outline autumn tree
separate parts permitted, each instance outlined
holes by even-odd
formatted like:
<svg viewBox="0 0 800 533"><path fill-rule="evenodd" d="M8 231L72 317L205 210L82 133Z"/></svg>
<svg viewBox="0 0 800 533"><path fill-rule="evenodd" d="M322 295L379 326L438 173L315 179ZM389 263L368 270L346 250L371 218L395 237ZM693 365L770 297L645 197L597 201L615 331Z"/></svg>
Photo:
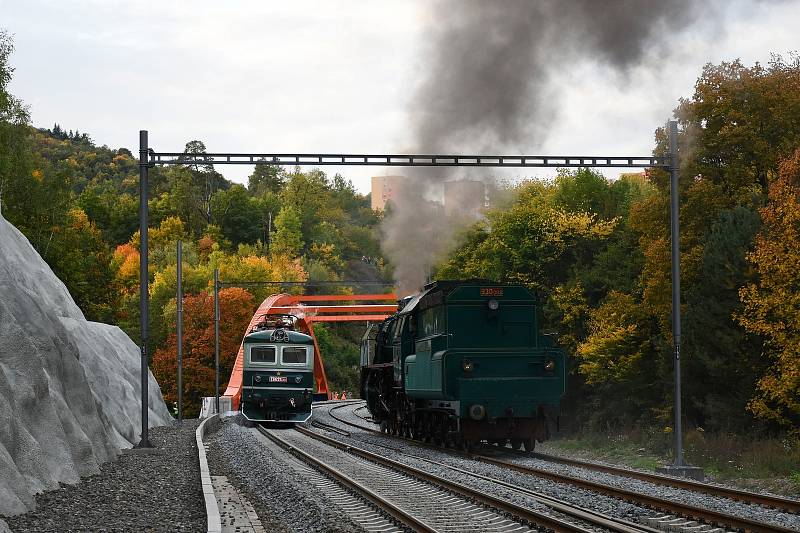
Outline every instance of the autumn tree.
<svg viewBox="0 0 800 533"><path fill-rule="evenodd" d="M651 357L654 351L653 340L654 325L646 309L631 295L612 290L599 307L589 313L589 333L585 340L578 345L575 355L579 363L579 371L603 400L602 407L587 411L591 422L627 427L641 421L642 416L657 404L664 369L659 367L658 359Z"/></svg>
<svg viewBox="0 0 800 533"><path fill-rule="evenodd" d="M616 224L616 220L602 220L594 213L583 211L571 211L553 204L551 187L539 182L532 182L520 186L516 202L507 209L489 211L487 222L473 225L464 236L462 244L439 268L438 277L481 277L501 281L523 283L544 295L549 295L553 287L567 280L573 267L588 259L599 243L610 236Z"/></svg>
<svg viewBox="0 0 800 533"><path fill-rule="evenodd" d="M796 430L800 425L800 250L798 246L800 239L800 149L781 164L779 178L769 186L769 203L760 210L763 225L755 240L755 248L747 257L758 275L758 280L742 288L739 293L744 306L737 319L749 332L763 336L766 342L766 355L770 366L758 382L757 393L748 406L756 416Z"/></svg>
<svg viewBox="0 0 800 533"><path fill-rule="evenodd" d="M198 416L202 396L214 396L215 378L215 355L213 295L206 291L195 295L189 295L184 298L183 375L184 414L188 417ZM256 306L252 295L245 289L233 287L221 290L219 294L220 316L220 381L223 393L231 372L241 342ZM156 350L153 358L152 369L166 401L173 404L177 401L177 336L172 332L163 347ZM169 325L175 331L174 316Z"/></svg>

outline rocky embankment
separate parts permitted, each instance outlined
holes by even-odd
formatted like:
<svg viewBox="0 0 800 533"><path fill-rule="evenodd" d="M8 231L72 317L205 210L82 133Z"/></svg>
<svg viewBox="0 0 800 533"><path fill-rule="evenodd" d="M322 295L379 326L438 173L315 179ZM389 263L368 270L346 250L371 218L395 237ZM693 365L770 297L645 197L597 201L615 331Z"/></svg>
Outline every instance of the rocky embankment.
<svg viewBox="0 0 800 533"><path fill-rule="evenodd" d="M100 464L116 458L121 448L129 448L139 440L141 422L139 397L140 355L137 345L117 327L87 321L65 287L22 234L0 215L0 515L12 516L35 508L34 493L59 488L59 483L77 483L81 477L100 473ZM151 374L149 384L150 426L164 425L172 420L163 401L159 386Z"/></svg>

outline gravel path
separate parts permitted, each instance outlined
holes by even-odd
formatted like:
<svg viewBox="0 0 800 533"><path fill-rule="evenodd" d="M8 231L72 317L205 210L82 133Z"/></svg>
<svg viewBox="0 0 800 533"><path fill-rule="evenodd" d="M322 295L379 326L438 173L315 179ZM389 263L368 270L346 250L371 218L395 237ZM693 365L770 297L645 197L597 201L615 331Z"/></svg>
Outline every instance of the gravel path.
<svg viewBox="0 0 800 533"><path fill-rule="evenodd" d="M195 441L195 430L199 422L195 420L186 420L181 427L167 426L150 429L150 441L158 449L156 454L133 453L120 455L116 461L102 464L100 474L83 479L78 485L68 485L36 496L37 510L22 515L4 518L11 530L17 532L110 531L116 532L206 531L206 518Z"/></svg>
<svg viewBox="0 0 800 533"><path fill-rule="evenodd" d="M412 446L396 439L360 431L335 420L327 412L330 407L322 406L314 410L315 418L323 422L342 427L353 434L350 438L334 434L327 435L342 441L356 442L362 445L370 445L378 450L377 445L390 446L404 452L511 482L617 517L624 517L630 520L640 517L654 515L652 511L612 498L564 484L556 483L529 475L509 471L503 468L463 458L443 452ZM514 462L590 480L692 505L713 509L740 516L778 525L800 531L800 515L790 514L759 506L680 489L658 485L638 480L530 458L511 457ZM359 407L356 405L336 410L336 416L361 425L370 425L354 414L353 410ZM392 453L384 449L383 454Z"/></svg>
<svg viewBox="0 0 800 533"><path fill-rule="evenodd" d="M306 532L342 532L363 531L360 527L342 512L333 501L302 477L292 466L294 459L285 451L274 446L266 446L253 435L250 429L241 427L234 418L226 418L216 432L207 434L205 442L209 444L208 458L211 475L225 475L234 486L247 496L257 512L266 530L277 532L291 531Z"/></svg>

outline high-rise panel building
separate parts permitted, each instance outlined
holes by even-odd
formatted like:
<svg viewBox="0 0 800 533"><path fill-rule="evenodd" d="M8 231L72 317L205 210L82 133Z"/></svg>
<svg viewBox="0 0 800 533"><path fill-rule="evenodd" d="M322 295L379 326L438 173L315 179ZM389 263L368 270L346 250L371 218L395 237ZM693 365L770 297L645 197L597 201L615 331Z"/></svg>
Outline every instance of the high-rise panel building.
<svg viewBox="0 0 800 533"><path fill-rule="evenodd" d="M398 175L387 175L385 176L373 176L371 179L371 208L377 210L384 210L387 202L396 197L400 189L408 179L404 176Z"/></svg>

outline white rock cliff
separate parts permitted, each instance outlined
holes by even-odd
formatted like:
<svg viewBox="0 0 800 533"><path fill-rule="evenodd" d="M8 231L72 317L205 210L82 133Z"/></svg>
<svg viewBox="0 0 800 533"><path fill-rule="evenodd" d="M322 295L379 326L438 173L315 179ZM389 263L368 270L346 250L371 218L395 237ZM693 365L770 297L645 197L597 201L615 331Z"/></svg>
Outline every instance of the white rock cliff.
<svg viewBox="0 0 800 533"><path fill-rule="evenodd" d="M35 508L34 493L57 488L59 483L77 483L81 477L98 473L100 464L116 458L120 448L129 448L139 440L141 423L140 388L140 353L136 344L118 327L87 321L65 287L22 234L0 215L0 515L15 515ZM164 403L159 386L151 373L149 379L149 421L151 426L166 425L172 420Z"/></svg>

